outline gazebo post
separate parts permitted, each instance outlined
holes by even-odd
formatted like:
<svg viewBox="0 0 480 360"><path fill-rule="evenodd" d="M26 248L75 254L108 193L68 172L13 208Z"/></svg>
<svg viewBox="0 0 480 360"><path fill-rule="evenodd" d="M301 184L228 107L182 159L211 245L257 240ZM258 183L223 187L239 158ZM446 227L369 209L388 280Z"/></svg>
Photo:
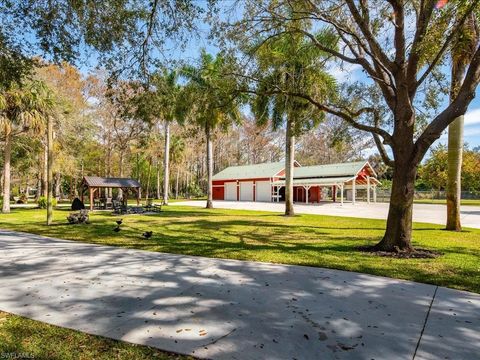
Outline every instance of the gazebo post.
<svg viewBox="0 0 480 360"><path fill-rule="evenodd" d="M90 206L90 210L93 211L93 207L94 203L93 202L94 196L94 192L92 187L89 187L89 192Z"/></svg>
<svg viewBox="0 0 480 360"><path fill-rule="evenodd" d="M140 195L141 197L140 192L140 188L137 188L137 200L136 198L137 202L137 206L141 205L140 204Z"/></svg>
<svg viewBox="0 0 480 360"><path fill-rule="evenodd" d="M340 187L341 195L340 193L341 197L341 204L343 207L344 199L344 185L342 182L342 185Z"/></svg>
<svg viewBox="0 0 480 360"><path fill-rule="evenodd" d="M306 204L308 204L309 196L309 190L311 186L303 186L306 192Z"/></svg>
<svg viewBox="0 0 480 360"><path fill-rule="evenodd" d="M336 202L337 192L337 186L335 185L333 185L332 190L332 199L334 203Z"/></svg>
<svg viewBox="0 0 480 360"><path fill-rule="evenodd" d="M373 198L375 204L377 201L377 187L378 186L374 185Z"/></svg>

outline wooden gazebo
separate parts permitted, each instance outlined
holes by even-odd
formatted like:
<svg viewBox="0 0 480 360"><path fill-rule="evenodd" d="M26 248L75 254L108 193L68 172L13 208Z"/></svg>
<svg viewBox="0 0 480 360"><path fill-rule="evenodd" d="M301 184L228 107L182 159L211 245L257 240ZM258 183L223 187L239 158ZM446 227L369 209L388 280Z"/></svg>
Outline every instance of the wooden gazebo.
<svg viewBox="0 0 480 360"><path fill-rule="evenodd" d="M136 195L137 204L138 206L140 202L141 190L141 185L137 180L129 178L111 178L91 176L84 176L82 183L82 202L84 202L84 193L88 190L89 194L90 206L90 210L93 210L94 206L94 200L96 192L100 193L101 189L108 189L115 188L122 189L122 190L126 196L130 190L132 192Z"/></svg>

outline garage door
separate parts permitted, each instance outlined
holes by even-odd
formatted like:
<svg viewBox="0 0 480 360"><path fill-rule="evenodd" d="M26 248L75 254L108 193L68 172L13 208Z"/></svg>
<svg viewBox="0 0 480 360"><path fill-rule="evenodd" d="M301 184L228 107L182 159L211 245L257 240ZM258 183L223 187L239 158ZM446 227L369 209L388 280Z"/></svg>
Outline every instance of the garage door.
<svg viewBox="0 0 480 360"><path fill-rule="evenodd" d="M225 194L225 200L230 201L236 201L237 199L237 184L232 182L230 183L226 183L224 184Z"/></svg>
<svg viewBox="0 0 480 360"><path fill-rule="evenodd" d="M241 182L240 185L240 200L245 201L253 201L253 182Z"/></svg>
<svg viewBox="0 0 480 360"><path fill-rule="evenodd" d="M256 201L265 202L271 202L271 188L270 181L259 181L261 182L256 182Z"/></svg>

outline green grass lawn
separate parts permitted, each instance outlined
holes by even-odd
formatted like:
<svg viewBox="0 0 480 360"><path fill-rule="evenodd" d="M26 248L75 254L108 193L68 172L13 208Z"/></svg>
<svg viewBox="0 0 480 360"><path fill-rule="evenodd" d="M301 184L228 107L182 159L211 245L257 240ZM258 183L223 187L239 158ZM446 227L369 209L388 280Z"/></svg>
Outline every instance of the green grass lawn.
<svg viewBox="0 0 480 360"><path fill-rule="evenodd" d="M107 360L116 359L133 360L142 359L177 360L194 358L169 353L151 348L91 335L43 323L0 311L0 359L15 359L74 360L88 359Z"/></svg>
<svg viewBox="0 0 480 360"><path fill-rule="evenodd" d="M275 213L217 209L209 210L198 208L170 205L159 215L133 215L123 216L124 224L120 233L112 232L117 218L108 212L93 212L90 225L66 225L67 210L55 210L55 225L49 227L45 225L45 210L29 209L14 209L11 214L0 215L0 228L30 232L43 235L92 243L125 247L145 250L223 258L315 266L347 270L435 284L480 293L480 229L468 229L460 233L443 231L441 225L425 224L414 224L414 246L440 251L445 255L435 259L401 259L381 257L356 251L354 247L377 243L383 234L386 221L314 215L303 215L287 218ZM140 236L144 230L154 230L154 236L147 241Z"/></svg>

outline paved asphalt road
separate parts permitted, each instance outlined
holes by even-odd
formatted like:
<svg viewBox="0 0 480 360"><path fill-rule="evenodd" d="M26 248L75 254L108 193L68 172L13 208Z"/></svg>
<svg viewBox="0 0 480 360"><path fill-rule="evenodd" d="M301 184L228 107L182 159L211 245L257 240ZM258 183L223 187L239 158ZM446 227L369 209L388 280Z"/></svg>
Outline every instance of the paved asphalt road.
<svg viewBox="0 0 480 360"><path fill-rule="evenodd" d="M279 265L166 254L87 244L9 231L0 231L0 309L41 321L86 332L204 358L223 359L478 359L480 352L480 295L423 284L357 273L309 267Z"/></svg>

